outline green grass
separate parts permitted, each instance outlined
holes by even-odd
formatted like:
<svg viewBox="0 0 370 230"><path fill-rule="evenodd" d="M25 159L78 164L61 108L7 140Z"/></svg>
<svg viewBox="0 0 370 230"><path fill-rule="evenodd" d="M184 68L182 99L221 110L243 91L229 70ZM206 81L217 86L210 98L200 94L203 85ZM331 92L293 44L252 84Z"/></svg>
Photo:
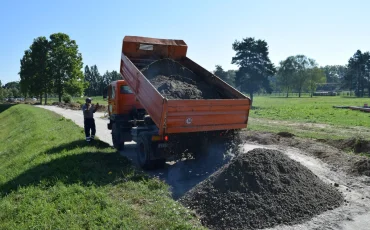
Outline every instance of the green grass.
<svg viewBox="0 0 370 230"><path fill-rule="evenodd" d="M90 144L84 142L83 130L71 121L49 111L27 105L0 105L0 229L187 229L202 228L197 219L186 209L171 198L168 185L157 179L151 179L135 169L127 158L122 157L106 144L98 140Z"/></svg>
<svg viewBox="0 0 370 230"><path fill-rule="evenodd" d="M345 109L337 109L333 108L334 105L343 106L363 106L365 103L370 104L370 98L349 98L336 96L336 97L323 96L323 97L286 98L282 97L254 97L253 108L250 112L250 120L248 124L249 129L254 130L262 130L274 132L287 131L303 137L337 139L355 137L361 137L366 139L370 139L370 113Z"/></svg>

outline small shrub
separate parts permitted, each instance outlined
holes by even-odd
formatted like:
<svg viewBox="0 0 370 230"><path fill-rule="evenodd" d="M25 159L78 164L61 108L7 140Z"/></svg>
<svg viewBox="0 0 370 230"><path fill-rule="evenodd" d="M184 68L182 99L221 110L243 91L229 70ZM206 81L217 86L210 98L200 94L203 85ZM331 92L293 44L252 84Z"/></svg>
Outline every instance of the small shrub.
<svg viewBox="0 0 370 230"><path fill-rule="evenodd" d="M72 96L68 94L64 94L62 98L62 99L64 103L68 103L72 102Z"/></svg>

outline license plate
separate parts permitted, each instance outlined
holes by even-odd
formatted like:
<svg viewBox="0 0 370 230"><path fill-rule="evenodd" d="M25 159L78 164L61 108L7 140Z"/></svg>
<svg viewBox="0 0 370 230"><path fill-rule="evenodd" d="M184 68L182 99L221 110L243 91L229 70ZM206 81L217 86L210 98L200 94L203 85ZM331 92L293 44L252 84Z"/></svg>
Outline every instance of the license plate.
<svg viewBox="0 0 370 230"><path fill-rule="evenodd" d="M168 146L168 144L166 143L159 143L158 146L158 148L167 148Z"/></svg>

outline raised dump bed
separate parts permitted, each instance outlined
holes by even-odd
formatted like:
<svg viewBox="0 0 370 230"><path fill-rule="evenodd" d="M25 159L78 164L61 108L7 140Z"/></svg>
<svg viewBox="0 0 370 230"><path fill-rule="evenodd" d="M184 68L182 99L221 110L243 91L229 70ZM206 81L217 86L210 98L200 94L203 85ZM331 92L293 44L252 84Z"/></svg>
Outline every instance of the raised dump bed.
<svg viewBox="0 0 370 230"><path fill-rule="evenodd" d="M120 71L124 79L133 91L140 103L150 116L153 121L159 129L159 135L178 133L201 132L219 130L230 130L246 128L247 126L250 104L250 99L228 84L187 57L186 58L187 46L183 40L171 40L126 36L123 41ZM182 84L183 90L179 95L174 94L178 85L179 81L186 84Z"/></svg>

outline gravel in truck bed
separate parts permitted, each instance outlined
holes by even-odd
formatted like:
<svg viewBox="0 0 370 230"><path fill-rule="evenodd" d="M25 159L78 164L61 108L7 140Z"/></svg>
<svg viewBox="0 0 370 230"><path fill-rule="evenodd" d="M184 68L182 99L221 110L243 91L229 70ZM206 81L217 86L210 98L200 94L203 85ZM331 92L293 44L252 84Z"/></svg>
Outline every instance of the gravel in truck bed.
<svg viewBox="0 0 370 230"><path fill-rule="evenodd" d="M187 207L196 211L204 225L211 229L257 229L275 226L279 224L295 224L311 218L316 215L339 206L344 201L341 193L331 186L323 182L307 168L278 151L259 148L245 153L241 153L207 179L196 186L181 198L180 202Z"/></svg>
<svg viewBox="0 0 370 230"><path fill-rule="evenodd" d="M204 81L190 70L183 66L179 63L171 59L161 59L154 62L147 66L143 69L141 71L144 75L156 88L163 96L169 99L220 99L221 97L215 88Z"/></svg>

